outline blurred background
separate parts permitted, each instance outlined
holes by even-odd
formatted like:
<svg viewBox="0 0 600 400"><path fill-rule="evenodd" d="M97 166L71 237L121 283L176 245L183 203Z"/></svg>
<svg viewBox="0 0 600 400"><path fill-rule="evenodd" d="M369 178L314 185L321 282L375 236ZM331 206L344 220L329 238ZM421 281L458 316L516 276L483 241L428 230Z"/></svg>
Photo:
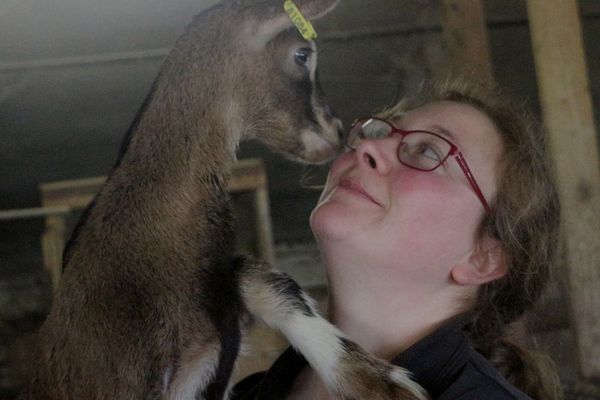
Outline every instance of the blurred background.
<svg viewBox="0 0 600 400"><path fill-rule="evenodd" d="M165 56L192 16L216 1L197 0L1 0L0 11L0 210L31 208L42 206L41 183L106 176L116 159L121 140L148 91ZM415 90L424 79L447 76L453 56L444 31L444 9L451 1L431 0L345 0L332 14L317 22L320 80L330 103L347 126L355 116L368 114ZM45 265L41 239L46 229L45 216L19 216L0 220L0 393L8 399L31 361L26 351L31 336L51 306L52 282ZM315 246L308 224L308 216L320 192L309 187L324 182L326 167L309 167L291 163L273 154L255 142L243 143L239 158L262 158L268 185L272 249L277 265L295 276L321 300L327 293ZM526 0L483 0L475 2L482 6L493 77L542 118ZM560 367L563 380L572 398L600 398L591 378L582 373L577 325L569 316L568 280L560 274L533 321L527 324L533 332L527 339L550 351ZM600 1L578 0L576 6L580 16L592 107L596 121L600 113ZM240 216L240 247L251 246L256 238L248 237L248 227L257 224L252 206L257 199L240 194L235 198ZM65 236L78 218L78 211L66 214ZM277 350L283 344L269 336Z"/></svg>

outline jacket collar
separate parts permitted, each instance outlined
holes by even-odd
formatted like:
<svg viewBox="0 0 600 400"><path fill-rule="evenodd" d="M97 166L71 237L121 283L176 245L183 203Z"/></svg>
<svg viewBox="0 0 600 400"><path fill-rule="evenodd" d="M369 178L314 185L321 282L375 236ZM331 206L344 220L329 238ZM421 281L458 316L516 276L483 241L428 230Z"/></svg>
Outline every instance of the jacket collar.
<svg viewBox="0 0 600 400"><path fill-rule="evenodd" d="M414 380L421 385L434 397L444 392L451 384L470 358L471 349L468 339L463 332L467 319L463 317L457 317L429 335L422 339L392 360L393 364L400 366L410 371ZM296 377L307 364L303 356L290 347L277 359L265 375L256 399L263 400L281 399L286 397Z"/></svg>
<svg viewBox="0 0 600 400"><path fill-rule="evenodd" d="M465 325L468 321L463 317L459 317L452 320L431 334L422 339L392 360L393 364L403 367L412 373L413 379L423 386L435 398L449 387L471 357L471 348L468 339L463 331Z"/></svg>

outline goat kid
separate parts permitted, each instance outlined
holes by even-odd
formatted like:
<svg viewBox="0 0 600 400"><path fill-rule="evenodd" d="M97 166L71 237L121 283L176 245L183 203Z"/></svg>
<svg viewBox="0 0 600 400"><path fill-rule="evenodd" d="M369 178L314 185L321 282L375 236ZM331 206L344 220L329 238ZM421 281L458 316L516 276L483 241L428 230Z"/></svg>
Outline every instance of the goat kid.
<svg viewBox="0 0 600 400"><path fill-rule="evenodd" d="M282 1L229 1L213 6L195 18L166 59L150 93L130 129L115 168L78 225L65 251L62 281L50 313L40 331L40 347L35 379L20 399L182 399L224 399L228 394L232 369L238 353L244 318L249 314L282 331L320 375L332 392L344 399L420 399L426 396L404 371L367 354L317 314L311 302L294 281L261 262L233 255L232 212L226 189L239 140L256 137L276 151L305 162L322 162L334 155L339 144L341 123L331 114L315 83L316 43L302 39L283 11ZM297 4L306 17L316 19L331 10L339 0L298 0Z"/></svg>

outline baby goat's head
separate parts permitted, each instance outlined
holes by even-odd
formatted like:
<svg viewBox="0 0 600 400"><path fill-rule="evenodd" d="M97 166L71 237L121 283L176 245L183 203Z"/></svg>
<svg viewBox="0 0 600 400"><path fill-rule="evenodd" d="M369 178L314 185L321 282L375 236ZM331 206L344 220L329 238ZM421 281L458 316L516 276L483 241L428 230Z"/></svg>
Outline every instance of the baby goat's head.
<svg viewBox="0 0 600 400"><path fill-rule="evenodd" d="M283 10L283 0L278 0L265 7L265 2L245 8L241 32L237 39L237 65L234 79L239 90L233 89L234 106L243 114L241 130L245 136L258 139L274 150L295 159L311 163L320 163L328 160L337 152L341 139L341 121L334 116L321 91L316 77L317 55L315 42L303 38ZM320 17L334 7L338 0L306 0L296 2L307 18Z"/></svg>

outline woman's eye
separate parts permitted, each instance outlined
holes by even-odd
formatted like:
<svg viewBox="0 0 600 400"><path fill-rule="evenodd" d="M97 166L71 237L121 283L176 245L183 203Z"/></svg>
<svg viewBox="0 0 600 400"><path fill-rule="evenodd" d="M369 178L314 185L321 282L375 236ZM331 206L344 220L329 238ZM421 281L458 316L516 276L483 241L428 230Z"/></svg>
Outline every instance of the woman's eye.
<svg viewBox="0 0 600 400"><path fill-rule="evenodd" d="M309 48L301 48L297 50L296 51L294 55L294 60L297 65L302 66L306 65L309 60L313 50Z"/></svg>
<svg viewBox="0 0 600 400"><path fill-rule="evenodd" d="M419 150L420 155L436 161L441 161L441 157L438 151L433 146L426 144L422 144Z"/></svg>

